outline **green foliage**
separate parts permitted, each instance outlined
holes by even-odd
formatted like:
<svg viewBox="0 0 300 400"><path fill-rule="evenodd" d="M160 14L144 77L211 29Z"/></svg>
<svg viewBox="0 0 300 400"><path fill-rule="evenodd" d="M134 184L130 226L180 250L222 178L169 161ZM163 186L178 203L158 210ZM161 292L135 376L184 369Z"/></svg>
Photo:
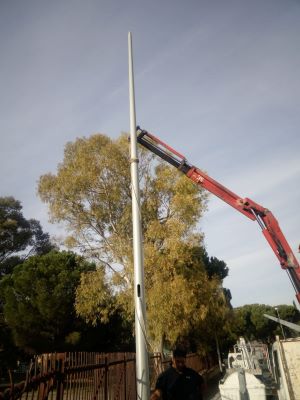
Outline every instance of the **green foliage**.
<svg viewBox="0 0 300 400"><path fill-rule="evenodd" d="M200 248L195 248L195 256L201 257L203 260L204 266L207 273L209 277L216 276L221 280L225 279L228 275L229 269L224 261L217 259L219 258L213 257L209 257L205 248L203 247L198 247Z"/></svg>
<svg viewBox="0 0 300 400"><path fill-rule="evenodd" d="M97 260L106 271L105 280L102 270L85 274L77 290L76 303L77 313L92 323L107 320L115 307L122 310L128 322L133 319L133 273L131 199L130 158L127 138L123 136L114 141L101 134L67 143L63 162L59 164L56 174L46 174L40 178L38 190L41 199L48 205L52 222L64 222L70 234L65 243L72 248L77 248L86 256ZM186 334L192 329L210 320L209 316L216 293L220 293L221 280L227 273L226 265L218 260L206 258L209 277L206 272L203 258L195 257L195 248L202 247L203 235L197 230L197 224L206 208L207 194L198 186L193 184L182 174L170 166L155 160L153 155L140 148L139 162L141 209L144 249L144 259L148 322L151 342L156 346L163 336L172 344L179 335ZM108 300L113 289L115 294L115 304L109 306Z"/></svg>
<svg viewBox="0 0 300 400"><path fill-rule="evenodd" d="M251 305L247 305L234 309L234 319L232 329L233 336L236 340L239 336L243 336L249 340L261 340L265 342L273 342L276 335L282 336L280 325L273 321L266 318L263 314L267 314L278 318L275 308L271 306L260 304L253 304ZM295 323L300 323L300 313L295 307L286 305L277 306L281 319ZM283 327L288 337L295 336L296 333L285 327Z"/></svg>
<svg viewBox="0 0 300 400"><path fill-rule="evenodd" d="M66 336L72 332L76 321L74 308L75 290L80 280L80 273L95 269L94 265L86 262L83 258L73 253L53 251L45 255L31 257L21 265L15 267L12 274L3 278L0 282L1 295L4 301L4 313L5 319L12 331L16 345L24 349L38 351L59 349L64 346Z"/></svg>
<svg viewBox="0 0 300 400"><path fill-rule="evenodd" d="M0 244L0 260L1 262L8 256L16 252L24 250L32 236L30 227L30 223L24 218L21 212L22 207L19 201L16 200L12 197L6 197L4 198L0 198L0 235L1 239Z"/></svg>
<svg viewBox="0 0 300 400"><path fill-rule="evenodd" d="M79 344L81 339L81 332L77 331L74 331L65 336L65 343L68 345L75 346Z"/></svg>
<svg viewBox="0 0 300 400"><path fill-rule="evenodd" d="M3 314L0 314L0 376L5 375L5 370L12 369L16 367L17 360L20 356L20 352L18 348L14 344L10 329L6 323L5 323Z"/></svg>
<svg viewBox="0 0 300 400"><path fill-rule="evenodd" d="M20 263L30 255L37 254L45 254L55 247L51 244L49 235L43 232L39 222L33 219L28 220L23 217L21 203L12 197L1 197L0 200L0 276L12 272L14 266Z"/></svg>
<svg viewBox="0 0 300 400"><path fill-rule="evenodd" d="M59 166L57 175L48 174L41 177L38 190L42 200L48 204L52 221L65 222L71 233L67 243L79 249L87 255L98 258L102 262L113 269L112 264L115 260L123 265L123 250L124 238L127 240L131 233L130 215L131 209L130 198L130 176L128 172L129 160L128 155L118 143L114 144L110 139L103 135L95 135L87 139L78 139L73 143L66 144L64 160Z"/></svg>
<svg viewBox="0 0 300 400"><path fill-rule="evenodd" d="M43 232L39 222L33 219L28 220L23 216L21 203L12 197L0 197L0 278L10 275L15 267L23 263L25 259L34 254L45 254L55 247L51 244L49 234ZM0 293L0 315L1 319L0 330L0 363L2 367L9 368L14 368L17 357L20 357L20 351L15 345L11 330L6 320L3 315L3 309L6 299L3 293Z"/></svg>
<svg viewBox="0 0 300 400"><path fill-rule="evenodd" d="M181 337L187 337L192 329L200 324L208 315L208 299L213 291L216 287L215 283L208 280L205 273L198 274L198 280L190 280L186 279L181 275L168 276L167 272L163 270L156 274L157 281L148 291L148 319L153 322L149 324L150 335L158 341L162 335L166 341L173 345Z"/></svg>
<svg viewBox="0 0 300 400"><path fill-rule="evenodd" d="M105 324L108 323L110 318L116 309L116 304L110 289L106 282L105 276L105 272L103 268L98 268L98 269L81 274L80 283L76 289L75 307L78 315L85 319L86 322L96 326L98 321Z"/></svg>

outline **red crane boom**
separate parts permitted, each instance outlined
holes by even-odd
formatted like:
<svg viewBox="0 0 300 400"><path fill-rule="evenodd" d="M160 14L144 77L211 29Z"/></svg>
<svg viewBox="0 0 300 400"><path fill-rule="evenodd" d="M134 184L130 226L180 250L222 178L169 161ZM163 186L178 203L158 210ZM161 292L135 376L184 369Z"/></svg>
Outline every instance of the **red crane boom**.
<svg viewBox="0 0 300 400"><path fill-rule="evenodd" d="M137 126L137 139L139 143L172 165L185 174L190 179L194 182L207 190L252 220L257 221L261 228L262 232L279 261L282 269L286 270L296 293L296 298L300 304L300 266L294 254L281 230L277 220L270 211L248 198L242 198L237 195L213 179L196 167L190 164L184 156L150 133Z"/></svg>

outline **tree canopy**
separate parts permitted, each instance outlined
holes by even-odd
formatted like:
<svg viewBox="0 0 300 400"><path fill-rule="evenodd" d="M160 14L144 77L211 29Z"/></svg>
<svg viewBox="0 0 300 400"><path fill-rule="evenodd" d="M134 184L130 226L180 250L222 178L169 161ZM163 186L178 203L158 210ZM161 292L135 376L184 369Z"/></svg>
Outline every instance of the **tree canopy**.
<svg viewBox="0 0 300 400"><path fill-rule="evenodd" d="M197 223L206 209L207 194L198 186L194 185L183 175L164 163L158 161L144 149L140 149L139 164L144 251L145 279L149 328L154 343L163 336L172 343L179 334L186 334L191 328L207 318L211 299L221 295L220 287L221 281L226 273L226 266L208 258L210 272L206 273L203 257L195 257L195 248L203 246L203 234L199 231ZM66 145L64 159L58 166L57 173L42 175L39 181L38 192L41 198L49 207L50 217L53 222L64 222L69 232L66 244L72 248L77 248L85 255L97 261L107 272L108 284L116 290L118 304L122 307L128 318L133 315L132 291L133 275L131 203L130 162L127 136L122 136L114 141L105 135L97 134L87 138L81 138ZM82 288L77 291L76 310L91 321L101 316L97 304L93 305L88 298L89 307L83 308L82 296L87 292ZM83 286L97 284L88 278L81 281ZM95 299L95 303L102 304L103 298Z"/></svg>
<svg viewBox="0 0 300 400"><path fill-rule="evenodd" d="M48 233L44 233L39 222L34 219L27 219L23 216L21 202L11 197L0 197L0 276L12 272L14 266L20 263L31 255L38 254L45 254L55 247L50 241L50 237Z"/></svg>
<svg viewBox="0 0 300 400"><path fill-rule="evenodd" d="M1 279L0 284L1 294L4 304L4 317L12 331L16 346L33 351L47 351L60 349L67 341L68 335L74 331L76 322L74 306L75 290L80 280L81 273L95 269L95 265L87 262L80 256L67 252L50 251L50 253L40 256L33 256L24 261L21 265L16 266L11 274Z"/></svg>
<svg viewBox="0 0 300 400"><path fill-rule="evenodd" d="M276 335L282 336L280 325L277 323L264 317L264 313L276 317L278 317L275 307L262 304L252 304L234 309L234 317L231 329L235 340L240 336L244 336L248 340L260 340L264 342L273 342ZM295 323L300 323L300 313L294 306L284 305L279 305L277 308L281 319ZM288 337L294 337L297 333L285 327L282 329L284 329Z"/></svg>

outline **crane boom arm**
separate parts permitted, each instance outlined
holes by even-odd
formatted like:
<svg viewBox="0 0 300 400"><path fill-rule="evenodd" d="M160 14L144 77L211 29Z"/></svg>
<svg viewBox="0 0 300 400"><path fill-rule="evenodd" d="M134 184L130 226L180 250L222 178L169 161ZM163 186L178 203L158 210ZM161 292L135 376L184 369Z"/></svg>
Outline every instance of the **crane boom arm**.
<svg viewBox="0 0 300 400"><path fill-rule="evenodd" d="M270 211L248 198L242 198L237 195L210 177L205 173L196 167L190 164L184 156L150 133L137 126L137 139L140 144L169 163L182 172L195 183L212 193L244 215L253 221L257 221L261 228L262 232L279 261L282 269L286 270L296 292L296 298L300 304L300 266L293 252L285 238L275 217Z"/></svg>

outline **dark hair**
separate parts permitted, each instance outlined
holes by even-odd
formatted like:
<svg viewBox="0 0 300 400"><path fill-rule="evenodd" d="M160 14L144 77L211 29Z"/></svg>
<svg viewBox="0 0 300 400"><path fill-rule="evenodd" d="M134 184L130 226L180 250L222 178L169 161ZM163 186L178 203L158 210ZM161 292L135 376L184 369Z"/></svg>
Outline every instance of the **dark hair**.
<svg viewBox="0 0 300 400"><path fill-rule="evenodd" d="M179 348L175 348L172 353L174 358L179 357L183 357L185 358L187 353L185 349Z"/></svg>

